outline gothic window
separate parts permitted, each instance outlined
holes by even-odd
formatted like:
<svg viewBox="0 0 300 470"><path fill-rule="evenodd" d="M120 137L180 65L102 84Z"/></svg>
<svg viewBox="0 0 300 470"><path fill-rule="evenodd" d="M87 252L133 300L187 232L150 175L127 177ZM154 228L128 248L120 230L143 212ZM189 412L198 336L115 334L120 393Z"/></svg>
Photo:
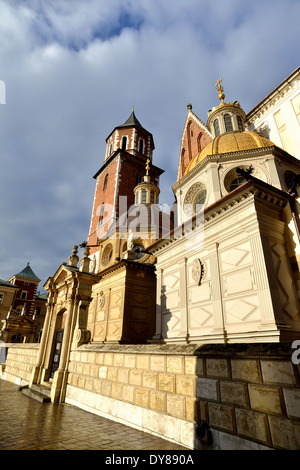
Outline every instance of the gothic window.
<svg viewBox="0 0 300 470"><path fill-rule="evenodd" d="M216 136L220 135L220 130L219 123L218 119L215 119L213 125L214 125L214 129L215 135Z"/></svg>
<svg viewBox="0 0 300 470"><path fill-rule="evenodd" d="M232 124L231 117L229 114L225 114L224 116L224 120L225 128L226 132L229 132L233 130Z"/></svg>
<svg viewBox="0 0 300 470"><path fill-rule="evenodd" d="M122 140L122 144L121 148L122 150L126 150L127 146L127 137L125 136L123 136Z"/></svg>
<svg viewBox="0 0 300 470"><path fill-rule="evenodd" d="M103 191L105 191L107 187L108 178L108 174L106 174L104 181L103 187Z"/></svg>
<svg viewBox="0 0 300 470"><path fill-rule="evenodd" d="M237 116L237 120L239 132L240 131L242 132L244 129L242 120L240 116L238 114Z"/></svg>

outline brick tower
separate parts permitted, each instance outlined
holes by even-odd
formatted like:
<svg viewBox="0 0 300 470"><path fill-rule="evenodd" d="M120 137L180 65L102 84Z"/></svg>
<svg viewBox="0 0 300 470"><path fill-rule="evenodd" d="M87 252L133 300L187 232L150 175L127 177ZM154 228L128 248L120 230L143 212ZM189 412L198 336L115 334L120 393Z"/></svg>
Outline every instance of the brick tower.
<svg viewBox="0 0 300 470"><path fill-rule="evenodd" d="M130 208L134 203L134 189L142 180L145 173L145 166L148 159L152 162L152 156L154 148L154 143L152 134L145 129L140 123L136 117L133 110L130 116L125 123L116 127L109 135L106 140L106 152L103 165L95 175L96 185L89 234L87 243L90 248L91 255L99 251L100 241L106 238L109 230L122 214ZM151 171L150 180L157 186L159 186L159 177L164 171L151 164ZM122 203L119 202L122 195Z"/></svg>

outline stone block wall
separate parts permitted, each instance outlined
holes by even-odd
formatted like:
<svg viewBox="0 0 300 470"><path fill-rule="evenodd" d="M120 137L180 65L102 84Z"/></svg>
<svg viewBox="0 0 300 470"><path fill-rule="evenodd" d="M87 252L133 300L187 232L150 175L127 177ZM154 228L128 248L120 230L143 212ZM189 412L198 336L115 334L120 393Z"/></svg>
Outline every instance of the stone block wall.
<svg viewBox="0 0 300 470"><path fill-rule="evenodd" d="M127 346L123 345L83 346L71 354L66 401L92 412L160 436L193 449L300 449L300 381L299 366L291 362L291 344L266 344L206 345L201 347L194 345L145 345ZM198 434L198 428L204 421L209 429L205 436Z"/></svg>
<svg viewBox="0 0 300 470"><path fill-rule="evenodd" d="M290 344L240 345L226 346L209 346L200 348L198 360L202 361L202 374L197 377L198 419L205 421L210 426L214 447L222 449L252 449L269 448L295 450L300 448L300 384L299 365L293 364L291 359L292 353Z"/></svg>
<svg viewBox="0 0 300 470"><path fill-rule="evenodd" d="M28 343L8 343L4 345L7 348L6 353L6 359L5 364L1 364L0 374L0 378L13 382L19 385L26 385L29 383L34 366L36 364L40 345L37 343L32 344Z"/></svg>
<svg viewBox="0 0 300 470"><path fill-rule="evenodd" d="M171 346L140 345L132 346L126 345L96 346L90 345L81 347L71 353L66 401L98 414L155 434L189 447L194 447L194 428L196 407L196 379L197 357L192 355L195 348Z"/></svg>

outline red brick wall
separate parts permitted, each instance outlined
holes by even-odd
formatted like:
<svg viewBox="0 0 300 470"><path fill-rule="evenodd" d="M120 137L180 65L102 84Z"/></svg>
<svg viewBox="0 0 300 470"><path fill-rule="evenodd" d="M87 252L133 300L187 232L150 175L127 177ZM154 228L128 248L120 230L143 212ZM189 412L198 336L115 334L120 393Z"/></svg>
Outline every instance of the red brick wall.
<svg viewBox="0 0 300 470"><path fill-rule="evenodd" d="M194 156L196 155L212 140L209 134L195 121L191 119L188 123L185 130L182 141L181 152L179 166L179 178L182 177L187 166Z"/></svg>
<svg viewBox="0 0 300 470"><path fill-rule="evenodd" d="M33 314L34 299L37 291L37 284L34 283L26 280L21 280L17 279L13 282L19 288L17 292L13 307L15 309L19 306L23 306L25 303L26 307L26 315ZM26 299L22 299L22 292L27 292L27 294ZM25 284L25 282L29 282L29 286Z"/></svg>

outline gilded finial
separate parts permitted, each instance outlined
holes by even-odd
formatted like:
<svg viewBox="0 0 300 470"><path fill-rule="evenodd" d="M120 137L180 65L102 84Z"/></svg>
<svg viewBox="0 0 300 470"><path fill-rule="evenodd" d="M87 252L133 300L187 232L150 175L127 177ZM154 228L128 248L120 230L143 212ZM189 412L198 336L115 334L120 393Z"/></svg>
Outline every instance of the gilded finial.
<svg viewBox="0 0 300 470"><path fill-rule="evenodd" d="M149 176L150 164L150 160L148 157L146 164L146 176Z"/></svg>
<svg viewBox="0 0 300 470"><path fill-rule="evenodd" d="M216 85L214 86L216 86L218 90L218 94L219 98L221 101L222 104L224 101L225 96L223 92L224 90L222 86L221 85L222 79L218 79Z"/></svg>

